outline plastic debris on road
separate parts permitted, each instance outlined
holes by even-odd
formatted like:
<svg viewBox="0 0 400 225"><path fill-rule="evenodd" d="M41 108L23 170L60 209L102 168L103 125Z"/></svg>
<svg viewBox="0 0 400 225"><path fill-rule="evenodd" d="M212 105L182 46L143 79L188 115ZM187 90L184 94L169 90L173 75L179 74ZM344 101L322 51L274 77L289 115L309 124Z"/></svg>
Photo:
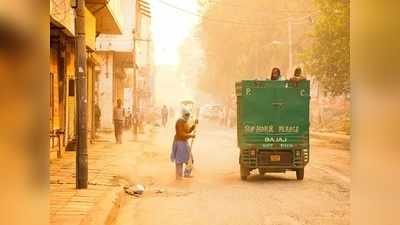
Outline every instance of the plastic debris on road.
<svg viewBox="0 0 400 225"><path fill-rule="evenodd" d="M143 194L145 190L144 186L140 184L138 184L134 186L124 186L124 190L126 194L132 195L137 197Z"/></svg>

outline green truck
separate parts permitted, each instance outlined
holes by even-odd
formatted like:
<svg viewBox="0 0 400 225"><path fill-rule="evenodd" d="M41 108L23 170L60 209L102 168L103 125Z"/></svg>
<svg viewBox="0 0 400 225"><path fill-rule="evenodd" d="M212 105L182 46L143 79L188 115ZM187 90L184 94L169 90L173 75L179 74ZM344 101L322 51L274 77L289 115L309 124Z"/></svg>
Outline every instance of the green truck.
<svg viewBox="0 0 400 225"><path fill-rule="evenodd" d="M295 171L297 180L302 180L304 176L304 168L310 160L309 149L309 115L310 83L308 80L298 81L275 81L245 80L236 83L237 109L237 129L238 145L240 149L240 155L239 159L241 179L246 180L252 170L258 169L259 173L263 175L268 172L278 172Z"/></svg>

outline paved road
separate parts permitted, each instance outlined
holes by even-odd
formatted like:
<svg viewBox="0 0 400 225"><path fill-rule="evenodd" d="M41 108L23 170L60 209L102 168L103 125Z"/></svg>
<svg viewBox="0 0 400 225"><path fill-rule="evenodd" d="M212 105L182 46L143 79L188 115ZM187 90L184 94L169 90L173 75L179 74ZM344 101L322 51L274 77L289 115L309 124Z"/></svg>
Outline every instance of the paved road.
<svg viewBox="0 0 400 225"><path fill-rule="evenodd" d="M320 140L312 139L311 160L305 171L305 177L303 181L297 181L294 172L288 172L284 174L269 174L265 176L253 175L249 177L248 181L241 181L239 176L238 153L234 131L209 124L202 124L193 148L195 160L194 178L178 181L174 180L174 165L168 161L173 127L160 128L154 139L154 143L138 154L134 171L126 179L131 182L144 184L146 188L145 194L141 198L130 197L124 204L115 223L117 225L174 225L178 224L197 225L281 225L314 224L327 225L350 224L350 154L348 150L334 149ZM155 193L160 189L163 193Z"/></svg>

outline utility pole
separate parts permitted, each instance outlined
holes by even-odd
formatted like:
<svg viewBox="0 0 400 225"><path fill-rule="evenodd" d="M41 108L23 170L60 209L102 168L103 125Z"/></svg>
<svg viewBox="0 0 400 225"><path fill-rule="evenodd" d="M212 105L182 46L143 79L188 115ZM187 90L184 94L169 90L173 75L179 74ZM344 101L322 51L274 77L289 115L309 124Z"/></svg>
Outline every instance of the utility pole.
<svg viewBox="0 0 400 225"><path fill-rule="evenodd" d="M133 126L133 138L136 142L137 139L138 131L138 125L139 119L137 103L137 73L136 62L137 58L136 53L136 42L135 38L136 34L136 25L135 28L132 34L133 36L133 88L132 86L133 104L132 106L133 114L134 121ZM135 22L137 18L137 16L136 15Z"/></svg>
<svg viewBox="0 0 400 225"><path fill-rule="evenodd" d="M147 42L146 49L146 63L147 71L146 69L147 75L146 73L147 79L147 81L145 87L147 103L151 102L150 101L149 99L150 97L150 96L146 94L149 94L150 86L150 76L151 71L150 66L150 42Z"/></svg>
<svg viewBox="0 0 400 225"><path fill-rule="evenodd" d="M143 0L135 0L135 27L133 33L133 56L134 60L133 67L133 98L134 102L132 108L135 112L136 119L136 123L133 124L133 130L134 140L137 140L138 130L139 132L139 126L142 122L139 114L139 108L141 99L140 98L137 82L138 71L137 60L137 46L136 41L142 41L141 36L141 31L142 15L151 18L150 5L147 1Z"/></svg>
<svg viewBox="0 0 400 225"><path fill-rule="evenodd" d="M289 14L288 19L288 41L289 53L288 51L289 59L289 73L293 73L293 46L292 29L293 25L297 25L309 23L312 24L313 22L312 17L309 15L296 21L292 19L292 18ZM303 20L306 19L307 21L308 22L302 21L304 22L300 21ZM288 76L287 73L286 76Z"/></svg>
<svg viewBox="0 0 400 225"><path fill-rule="evenodd" d="M258 71L258 67L259 59L258 61L259 54L260 42L258 41L256 41L255 56L255 65L254 72L255 70L254 74L255 73L254 75L256 79L257 79L259 75Z"/></svg>
<svg viewBox="0 0 400 225"><path fill-rule="evenodd" d="M88 184L88 164L87 141L87 106L86 63L86 54L85 31L85 0L76 0L76 16L75 20L76 40L75 59L76 89L77 95L76 99L77 107L77 142L76 165L76 189L86 189Z"/></svg>
<svg viewBox="0 0 400 225"><path fill-rule="evenodd" d="M139 122L140 118L139 113L139 99L137 87L137 49L136 42L140 35L140 7L139 2L141 1L135 1L135 27L132 35L133 37L133 56L134 60L133 65L133 104L132 108L134 112L135 122L133 125L133 135L134 140L137 140L138 133L139 127Z"/></svg>
<svg viewBox="0 0 400 225"><path fill-rule="evenodd" d="M284 78L288 79L288 74L291 73L292 73L293 56L292 47L292 21L291 17L289 17L288 22L288 39L289 51L288 56L289 58L288 73L285 74L286 77Z"/></svg>

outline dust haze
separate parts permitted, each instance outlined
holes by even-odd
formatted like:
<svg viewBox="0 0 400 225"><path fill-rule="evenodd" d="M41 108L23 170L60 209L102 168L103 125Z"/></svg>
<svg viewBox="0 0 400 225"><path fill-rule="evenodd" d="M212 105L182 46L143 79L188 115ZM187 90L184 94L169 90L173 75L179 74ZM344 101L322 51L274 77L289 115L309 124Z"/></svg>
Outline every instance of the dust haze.
<svg viewBox="0 0 400 225"><path fill-rule="evenodd" d="M310 0L288 1L223 1L197 1L197 10L201 16L193 16L193 8L174 7L175 17L188 18L190 30L179 35L180 43L176 49L177 59L174 64L158 64L156 71L156 98L158 104L171 104L176 105L183 99L187 98L194 99L199 106L206 105L216 105L221 108L234 104L233 100L235 93L235 83L241 80L263 80L270 79L271 70L275 67L280 69L284 80L293 77L294 69L298 67L303 70L303 75L311 81L311 106L310 111L311 129L316 131L337 132L344 134L350 134L351 125L350 118L350 110L349 59L350 55L349 38L349 3L338 1L327 2ZM160 7L160 3L155 3L156 7ZM332 55L333 50L338 53Z"/></svg>

